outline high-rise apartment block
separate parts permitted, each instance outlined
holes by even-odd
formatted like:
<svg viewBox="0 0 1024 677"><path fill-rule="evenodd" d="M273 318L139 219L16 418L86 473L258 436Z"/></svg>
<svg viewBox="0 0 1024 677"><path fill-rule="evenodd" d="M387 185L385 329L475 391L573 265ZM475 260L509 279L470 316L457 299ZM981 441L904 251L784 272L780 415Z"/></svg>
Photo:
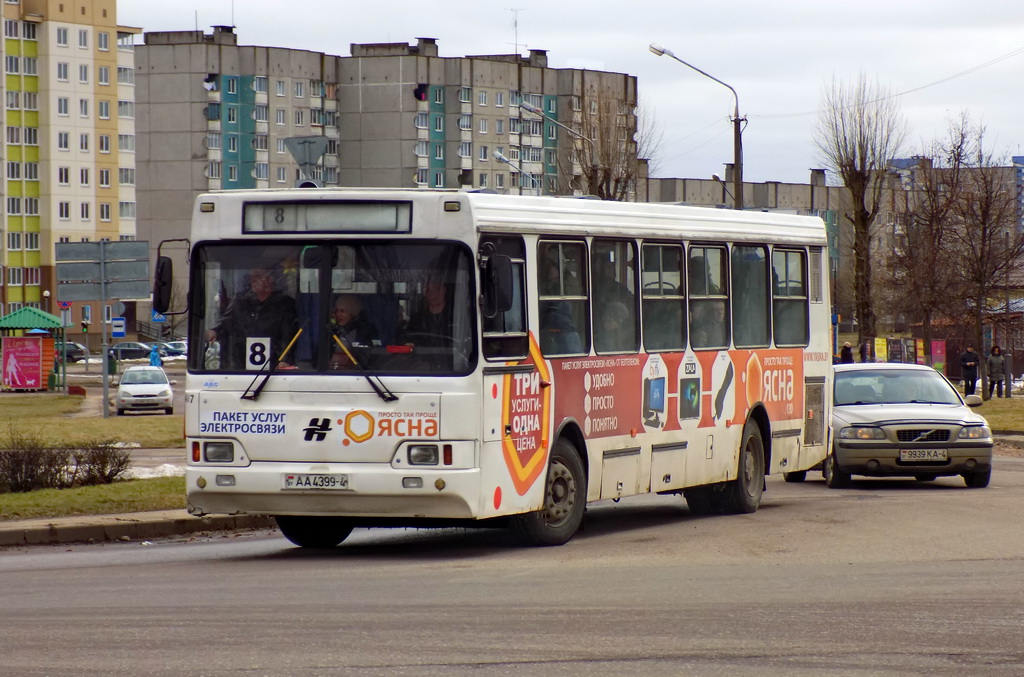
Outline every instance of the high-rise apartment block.
<svg viewBox="0 0 1024 677"><path fill-rule="evenodd" d="M2 0L4 38L2 51L5 67L3 124L5 132L0 150L5 171L0 315L28 305L57 313L48 301L57 302L54 273L54 243L136 239L134 88L134 35L140 31L116 25L116 0ZM67 325L85 320L109 319L110 306L101 310L96 303L80 302L62 312Z"/></svg>
<svg viewBox="0 0 1024 677"><path fill-rule="evenodd" d="M622 184L624 193L635 191L636 166L647 167L636 159L636 78L625 74L548 67L544 50L531 50L529 55L440 57L435 39L419 38L416 43L353 44L347 57L295 49L238 45L233 28L215 25L213 31L147 32L136 51L139 146L139 234L152 243L187 235L195 195L210 189L295 187L304 179L328 186L477 188L528 194L595 193L599 179ZM292 143L316 149L305 172L288 148ZM184 290L184 260L174 266L179 285Z"/></svg>

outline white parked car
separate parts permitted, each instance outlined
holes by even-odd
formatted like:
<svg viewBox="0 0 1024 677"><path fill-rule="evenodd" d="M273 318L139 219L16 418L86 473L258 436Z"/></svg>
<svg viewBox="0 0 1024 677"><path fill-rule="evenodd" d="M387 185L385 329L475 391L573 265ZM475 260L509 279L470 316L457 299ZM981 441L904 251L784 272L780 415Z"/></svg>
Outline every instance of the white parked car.
<svg viewBox="0 0 1024 677"><path fill-rule="evenodd" d="M118 415L124 415L126 411L162 410L168 415L173 414L173 401L172 382L161 367L151 366L131 366L122 373L115 399L115 404Z"/></svg>

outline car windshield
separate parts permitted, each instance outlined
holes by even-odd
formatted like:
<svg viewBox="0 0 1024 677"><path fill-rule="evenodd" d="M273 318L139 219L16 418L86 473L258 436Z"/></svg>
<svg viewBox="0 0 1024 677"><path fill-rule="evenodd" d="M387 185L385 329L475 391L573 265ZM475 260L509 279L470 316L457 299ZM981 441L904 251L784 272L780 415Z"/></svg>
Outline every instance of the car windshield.
<svg viewBox="0 0 1024 677"><path fill-rule="evenodd" d="M123 375L120 382L123 385L146 384L165 384L168 382L165 373L156 370L136 371L128 370Z"/></svg>
<svg viewBox="0 0 1024 677"><path fill-rule="evenodd" d="M904 369L836 371L834 382L834 402L835 406L866 404L901 403L926 403L957 405L962 403L950 384L936 372Z"/></svg>

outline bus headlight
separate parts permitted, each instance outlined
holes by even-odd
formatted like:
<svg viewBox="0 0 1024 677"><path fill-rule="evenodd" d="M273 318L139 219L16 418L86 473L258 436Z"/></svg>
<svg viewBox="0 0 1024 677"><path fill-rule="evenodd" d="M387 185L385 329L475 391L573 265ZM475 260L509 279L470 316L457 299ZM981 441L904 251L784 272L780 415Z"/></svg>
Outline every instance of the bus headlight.
<svg viewBox="0 0 1024 677"><path fill-rule="evenodd" d="M439 456L438 447L435 445L410 445L408 449L408 461L410 465L438 465Z"/></svg>
<svg viewBox="0 0 1024 677"><path fill-rule="evenodd" d="M204 446L204 454L206 462L221 463L230 463L234 461L233 446L232 442L206 442Z"/></svg>

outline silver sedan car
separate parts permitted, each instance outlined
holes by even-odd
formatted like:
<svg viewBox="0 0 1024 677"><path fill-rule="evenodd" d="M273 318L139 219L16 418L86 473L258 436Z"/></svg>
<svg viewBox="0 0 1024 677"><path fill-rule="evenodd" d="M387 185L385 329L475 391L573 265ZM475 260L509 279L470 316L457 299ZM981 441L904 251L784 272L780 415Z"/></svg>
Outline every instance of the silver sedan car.
<svg viewBox="0 0 1024 677"><path fill-rule="evenodd" d="M970 410L983 402L980 397L971 394L964 399L944 377L931 368L923 365L887 363L859 363L834 365L833 446L823 465L823 473L828 487L841 487L850 484L851 475L884 476L911 476L921 481L932 480L940 476L961 475L969 488L984 488L990 483L993 439L985 418Z"/></svg>

